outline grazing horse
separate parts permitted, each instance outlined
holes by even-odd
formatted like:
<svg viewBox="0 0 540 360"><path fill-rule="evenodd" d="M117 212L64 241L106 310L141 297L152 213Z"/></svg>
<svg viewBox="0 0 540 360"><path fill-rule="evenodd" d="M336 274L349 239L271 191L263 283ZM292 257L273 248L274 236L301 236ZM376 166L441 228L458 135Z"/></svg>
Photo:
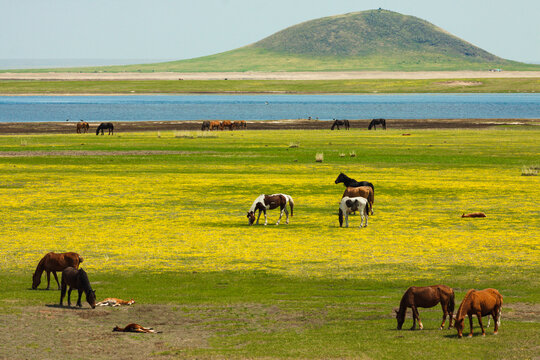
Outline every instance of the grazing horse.
<svg viewBox="0 0 540 360"><path fill-rule="evenodd" d="M232 124L233 128L236 129L245 129L247 128L247 124L245 120L241 120L239 121L234 121Z"/></svg>
<svg viewBox="0 0 540 360"><path fill-rule="evenodd" d="M210 121L203 121L201 128L201 131L208 130L209 132L210 128Z"/></svg>
<svg viewBox="0 0 540 360"><path fill-rule="evenodd" d="M60 306L63 306L63 299L66 293L67 286L69 285L68 296L68 306L71 307L70 296L73 289L78 289L78 295L77 306L82 308L81 300L82 292L85 292L86 299L92 308L95 308L96 305L95 300L96 300L95 293L91 286L86 272L82 269L76 269L72 267L68 267L62 271L62 284L61 291Z"/></svg>
<svg viewBox="0 0 540 360"><path fill-rule="evenodd" d="M81 120L81 121L77 123L77 127L76 131L77 133L81 133L82 132L87 133L89 128L89 124L88 123Z"/></svg>
<svg viewBox="0 0 540 360"><path fill-rule="evenodd" d="M369 209L372 216L373 214L374 193L372 188L368 186L363 186L359 187L347 187L342 197L349 197L351 198L362 197L368 200L369 204Z"/></svg>
<svg viewBox="0 0 540 360"><path fill-rule="evenodd" d="M59 288L60 290L60 284L58 280L56 272L61 271L68 267L78 268L79 264L83 262L83 258L78 254L73 252L59 253L50 252L43 257L39 262L33 275L33 280L32 289L37 289L37 288L41 282L41 277L44 270L47 274L47 291L50 287L50 273L52 272Z"/></svg>
<svg viewBox="0 0 540 360"><path fill-rule="evenodd" d="M447 315L449 316L449 330L452 326L453 313L455 306L453 289L444 285L432 285L434 286L418 287L413 286L408 288L402 297L399 309L395 309L397 322L397 329L400 331L405 320L407 308L410 307L413 315L413 324L411 330L416 329L416 320L418 320L419 328L423 330L423 325L419 317L417 307L430 308L435 306L440 302L443 312L443 320L440 329L444 328Z"/></svg>
<svg viewBox="0 0 540 360"><path fill-rule="evenodd" d="M350 127L349 120L342 120L334 119L334 121L331 127L331 131L332 129L333 131L336 126L338 130L340 130L340 126L344 126L346 130L349 130Z"/></svg>
<svg viewBox="0 0 540 360"><path fill-rule="evenodd" d="M224 130L224 128L227 128L232 131L233 129L233 124L232 122L228 120L225 120L220 123L220 130Z"/></svg>
<svg viewBox="0 0 540 360"><path fill-rule="evenodd" d="M381 125L385 131L386 129L386 120L382 118L377 118L379 119L373 119L370 123L368 127L368 131L369 130L373 129L376 130L376 125Z"/></svg>
<svg viewBox="0 0 540 360"><path fill-rule="evenodd" d="M156 333L156 331L152 328L146 328L138 324L133 323L129 323L126 327L122 328L115 326L112 331L115 332L127 332L146 333Z"/></svg>
<svg viewBox="0 0 540 360"><path fill-rule="evenodd" d="M101 134L104 135L104 131L106 128L109 132L108 135L114 134L114 126L113 124L109 122L110 123L101 123L98 127L96 131L96 135L98 135L101 130Z"/></svg>
<svg viewBox="0 0 540 360"><path fill-rule="evenodd" d="M124 305L128 306L134 304L135 302L132 298L128 301L116 298L107 298L103 300L97 303L96 302L96 306L109 306L116 307Z"/></svg>
<svg viewBox="0 0 540 360"><path fill-rule="evenodd" d="M345 227L348 227L348 215L352 212L359 211L361 216L361 222L359 227L361 228L365 218L365 227L367 227L368 223L369 203L367 199L363 197L357 197L353 198L347 197L343 197L340 204L339 211L339 218L340 228L343 224L343 217L345 217Z"/></svg>
<svg viewBox="0 0 540 360"><path fill-rule="evenodd" d="M214 130L218 130L220 127L220 122L218 121L211 121L209 126L209 130L211 131Z"/></svg>
<svg viewBox="0 0 540 360"><path fill-rule="evenodd" d="M475 213L471 213L467 214L463 213L461 217L464 218L484 218L486 217L485 213L481 212L477 212Z"/></svg>
<svg viewBox="0 0 540 360"><path fill-rule="evenodd" d="M455 325L459 338L463 337L464 321L465 316L469 316L470 330L469 337L473 337L473 315L476 315L482 331L482 336L485 336L485 332L482 321L482 317L490 315L492 316L495 324L494 330L494 334L497 334L500 323L501 310L503 302L503 296L495 289L488 288L484 290L478 290L472 289L467 292L457 312L455 320Z"/></svg>
<svg viewBox="0 0 540 360"><path fill-rule="evenodd" d="M277 194L269 195L261 194L253 203L247 214L247 218L249 219L249 225L253 225L255 218L255 213L258 209L259 211L256 224L257 223L258 225L261 212L264 212L265 221L264 225L267 225L267 217L266 212L267 208L271 210L280 207L280 216L276 224L276 225L280 225L279 224L284 212L286 215L286 224L290 223L289 222L289 214L286 206L289 204L291 212L291 218L293 215L293 211L294 203L292 197L288 195L284 194Z"/></svg>

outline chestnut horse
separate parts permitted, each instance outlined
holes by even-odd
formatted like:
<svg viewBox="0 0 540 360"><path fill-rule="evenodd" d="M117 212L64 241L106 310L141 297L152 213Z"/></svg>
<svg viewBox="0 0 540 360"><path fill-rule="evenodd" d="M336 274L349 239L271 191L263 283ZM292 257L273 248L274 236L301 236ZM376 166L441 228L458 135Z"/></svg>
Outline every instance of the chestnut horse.
<svg viewBox="0 0 540 360"><path fill-rule="evenodd" d="M234 121L233 124L232 123L234 129L245 129L247 128L247 124L245 120L241 120L239 121Z"/></svg>
<svg viewBox="0 0 540 360"><path fill-rule="evenodd" d="M220 123L220 130L224 130L224 128L227 128L232 131L233 129L233 124L232 122L228 120L225 120Z"/></svg>
<svg viewBox="0 0 540 360"><path fill-rule="evenodd" d="M463 337L464 321L465 316L469 316L470 330L469 337L473 337L473 315L476 315L482 331L482 336L485 336L485 332L482 321L482 317L491 315L493 317L495 325L494 330L494 334L497 334L500 323L501 310L503 302L503 296L495 289L490 288L483 290L478 290L472 289L467 292L457 312L455 320L455 325L459 338Z"/></svg>
<svg viewBox="0 0 540 360"><path fill-rule="evenodd" d="M127 332L146 333L156 333L156 331L151 328L146 328L138 324L132 323L131 323L126 326L127 327L121 328L117 326L116 325L114 329L113 327L113 332Z"/></svg>
<svg viewBox="0 0 540 360"><path fill-rule="evenodd" d="M432 285L434 286L418 287L412 286L405 292L401 300L399 310L395 309L397 322L397 329L400 331L405 320L407 308L410 307L413 315L413 324L411 330L416 329L416 320L418 320L419 328L423 330L423 325L419 317L417 307L430 308L440 303L443 311L443 320L440 329L444 328L447 315L449 316L449 330L452 326L453 313L455 305L454 298L454 292L452 288L444 285Z"/></svg>
<svg viewBox="0 0 540 360"><path fill-rule="evenodd" d="M78 254L73 252L59 253L50 252L43 257L38 264L33 276L33 280L32 289L36 289L41 282L41 277L44 270L47 274L47 291L50 287L50 273L52 272L60 290L60 284L59 284L56 272L61 271L68 267L78 268L79 264L83 262L83 258Z"/></svg>
<svg viewBox="0 0 540 360"><path fill-rule="evenodd" d="M218 130L220 127L220 122L218 121L211 121L209 125L209 130Z"/></svg>
<svg viewBox="0 0 540 360"><path fill-rule="evenodd" d="M87 133L89 128L89 124L87 122L83 122L81 119L81 121L77 123L77 128L76 132L79 133L83 132L86 133Z"/></svg>
<svg viewBox="0 0 540 360"><path fill-rule="evenodd" d="M368 200L369 204L369 208L372 216L373 214L374 193L372 188L368 186L363 186L359 187L347 187L344 193L343 194L342 198L346 197L346 196L351 198L362 197Z"/></svg>
<svg viewBox="0 0 540 360"><path fill-rule="evenodd" d="M83 269L76 269L72 267L68 267L62 271L62 282L61 291L60 306L63 306L63 299L66 293L67 286L69 286L68 295L68 306L71 306L70 298L71 292L74 288L78 290L78 295L77 306L82 308L81 300L82 292L85 292L86 299L92 308L95 308L96 302L95 291L91 287L88 277L86 273Z"/></svg>
<svg viewBox="0 0 540 360"><path fill-rule="evenodd" d="M287 204L289 204L291 212L291 218L293 215L293 211L294 203L292 197L288 195L284 194L279 194L267 195L261 194L253 203L247 214L247 218L249 219L249 225L253 225L255 218L255 212L259 209L259 213L257 219L257 224L259 223L259 219L262 211L264 213L265 221L264 225L267 225L267 217L266 212L267 208L271 210L280 207L280 216L276 224L276 225L280 225L279 224L284 212L286 215L286 224L290 223L289 222L289 214L287 208Z"/></svg>

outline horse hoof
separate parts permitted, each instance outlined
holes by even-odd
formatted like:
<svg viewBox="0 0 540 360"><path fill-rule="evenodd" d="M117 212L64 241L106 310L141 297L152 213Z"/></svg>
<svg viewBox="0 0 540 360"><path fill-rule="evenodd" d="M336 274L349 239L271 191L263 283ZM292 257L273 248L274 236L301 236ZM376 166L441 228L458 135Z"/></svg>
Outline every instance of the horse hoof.
<svg viewBox="0 0 540 360"><path fill-rule="evenodd" d="M487 335L484 333L481 335L484 337Z"/></svg>
<svg viewBox="0 0 540 360"><path fill-rule="evenodd" d="M469 334L468 337L471 338L474 336L471 334Z"/></svg>
<svg viewBox="0 0 540 360"><path fill-rule="evenodd" d="M495 330L494 335L497 335L498 333L498 331L496 331Z"/></svg>

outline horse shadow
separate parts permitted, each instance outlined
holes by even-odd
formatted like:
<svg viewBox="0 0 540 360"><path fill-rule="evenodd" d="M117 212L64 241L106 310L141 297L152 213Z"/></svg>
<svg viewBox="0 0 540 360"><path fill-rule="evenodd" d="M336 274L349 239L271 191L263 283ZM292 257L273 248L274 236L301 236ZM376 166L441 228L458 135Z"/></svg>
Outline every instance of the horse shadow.
<svg viewBox="0 0 540 360"><path fill-rule="evenodd" d="M62 306L58 304L45 304L46 307L51 308L61 309L74 310L92 310L92 308L85 307L69 306L66 305Z"/></svg>

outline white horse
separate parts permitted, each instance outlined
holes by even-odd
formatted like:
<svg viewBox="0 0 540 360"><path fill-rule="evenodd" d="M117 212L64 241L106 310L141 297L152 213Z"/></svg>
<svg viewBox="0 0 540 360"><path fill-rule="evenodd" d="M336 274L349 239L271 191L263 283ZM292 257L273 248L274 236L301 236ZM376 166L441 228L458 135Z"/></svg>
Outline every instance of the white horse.
<svg viewBox="0 0 540 360"><path fill-rule="evenodd" d="M255 221L255 213L258 209L259 212L256 223L258 224L261 213L262 211L264 213L265 221L264 225L267 225L267 220L266 209L274 209L280 206L280 216L276 224L279 225L284 212L286 215L286 224L290 223L289 222L289 213L287 209L287 204L289 204L291 211L291 216L293 216L293 211L294 203L292 197L288 195L284 194L276 194L268 195L262 194L256 198L252 205L247 214L249 221L249 225L252 225Z"/></svg>
<svg viewBox="0 0 540 360"><path fill-rule="evenodd" d="M361 222L359 227L361 228L365 218L365 227L369 226L368 225L368 220L369 204L368 200L362 197L357 197L351 198L346 196L342 198L339 209L339 218L340 228L343 224L343 217L345 217L345 227L348 227L348 215L355 211L359 211L361 218Z"/></svg>

